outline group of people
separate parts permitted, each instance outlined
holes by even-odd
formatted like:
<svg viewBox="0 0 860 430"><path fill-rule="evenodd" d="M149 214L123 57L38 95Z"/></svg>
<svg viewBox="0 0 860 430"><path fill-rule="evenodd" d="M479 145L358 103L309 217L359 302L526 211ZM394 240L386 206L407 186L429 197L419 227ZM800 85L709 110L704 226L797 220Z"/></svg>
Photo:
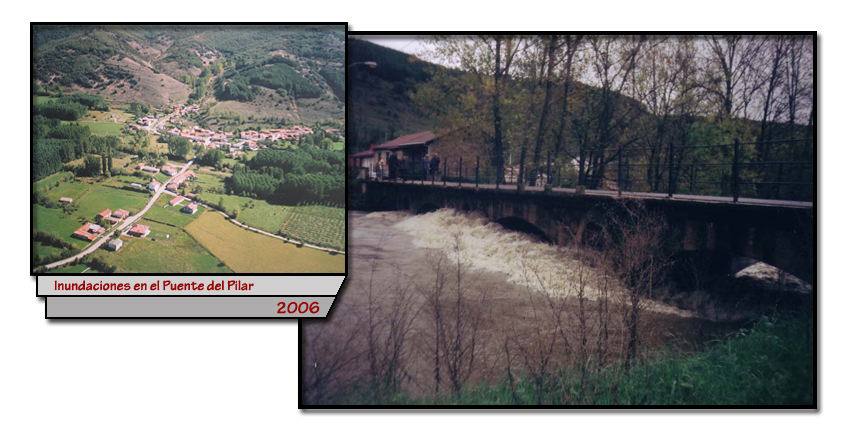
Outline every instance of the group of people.
<svg viewBox="0 0 860 430"><path fill-rule="evenodd" d="M387 168L388 179L396 182L398 178L398 174L401 167L401 162L393 151L389 156L387 162L384 158L380 158L375 167L377 180L384 178ZM425 155L422 161L423 176L424 180L431 180L435 181L439 172L439 168L441 161L438 153L434 153L432 159L429 155Z"/></svg>
<svg viewBox="0 0 860 430"><path fill-rule="evenodd" d="M435 182L437 175L439 171L439 166L441 161L439 157L438 153L434 153L432 160L429 155L430 154L425 155L422 162L423 173L424 175L424 180L431 180Z"/></svg>

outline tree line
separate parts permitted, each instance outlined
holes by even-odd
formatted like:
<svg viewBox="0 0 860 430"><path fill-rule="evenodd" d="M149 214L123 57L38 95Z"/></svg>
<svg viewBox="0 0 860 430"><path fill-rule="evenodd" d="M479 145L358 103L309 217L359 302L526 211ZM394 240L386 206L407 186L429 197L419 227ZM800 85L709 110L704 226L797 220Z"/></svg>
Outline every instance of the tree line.
<svg viewBox="0 0 860 430"><path fill-rule="evenodd" d="M245 165L235 165L233 177L226 181L227 188L234 194L272 200L285 204L295 204L302 201L343 203L345 196L343 177L344 167L343 154L304 145L286 150L263 149Z"/></svg>
<svg viewBox="0 0 860 430"><path fill-rule="evenodd" d="M620 159L627 161L633 171L642 182L629 186L645 191L666 191L671 166L678 186L722 187L730 173L729 168L696 168L701 163L731 164L729 153L690 147L730 143L735 139L756 144L743 149L740 162L757 164L744 170L745 183L803 182L811 179L811 167L784 169L770 161L799 162L812 160L812 142L779 146L765 143L772 140L811 138L813 122L812 54L814 41L811 36L779 35L757 36L595 36L569 35L521 36L477 36L461 37L435 36L435 58L456 65L456 72L431 68L432 77L417 89L415 99L423 112L433 118L439 129L450 131L447 143L440 139L443 152L491 158L484 173L504 183L506 170L516 174L515 183L534 184L550 153L556 170L575 184L593 188L603 186ZM748 191L757 196L771 196L776 188L753 184ZM669 144L682 148L669 157Z"/></svg>

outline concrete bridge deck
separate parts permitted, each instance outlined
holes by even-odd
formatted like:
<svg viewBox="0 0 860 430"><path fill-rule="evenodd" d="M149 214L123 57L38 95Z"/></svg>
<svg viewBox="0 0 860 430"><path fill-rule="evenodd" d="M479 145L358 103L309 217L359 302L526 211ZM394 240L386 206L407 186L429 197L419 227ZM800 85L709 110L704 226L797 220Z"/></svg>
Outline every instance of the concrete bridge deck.
<svg viewBox="0 0 860 430"><path fill-rule="evenodd" d="M621 196L648 199L672 200L709 203L725 203L741 205L767 206L793 208L813 208L813 202L748 198L740 197L735 204L732 197L710 196L679 194L674 194L671 198L665 193L636 192L624 191ZM459 187L457 182L436 182L405 180L397 183L435 187ZM618 192L611 190L590 190L586 189L583 194L593 196L618 197ZM496 184L481 184L477 186L473 183L463 183L461 188L496 190ZM558 193L577 194L577 190L573 188L567 188L553 187L551 193ZM524 191L532 193L536 192L545 193L544 186L525 186ZM500 184L498 188L505 191L516 191L516 185L510 184ZM390 181L377 181L381 183L394 183Z"/></svg>

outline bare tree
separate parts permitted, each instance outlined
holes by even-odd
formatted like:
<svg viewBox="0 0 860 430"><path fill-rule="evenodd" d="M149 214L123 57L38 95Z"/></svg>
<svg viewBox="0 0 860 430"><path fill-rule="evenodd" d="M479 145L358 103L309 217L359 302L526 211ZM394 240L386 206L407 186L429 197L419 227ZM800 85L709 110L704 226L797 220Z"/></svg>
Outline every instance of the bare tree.
<svg viewBox="0 0 860 430"><path fill-rule="evenodd" d="M485 345L491 340L491 332L483 329L484 321L491 313L490 289L480 282L480 274L473 275L468 273L469 266L462 255L462 233L454 233L451 243L451 254L454 262L448 264L444 253L438 253L433 259L432 268L436 274L434 285L421 288L427 303L424 307L425 313L429 315L433 323L433 332L434 394L438 395L441 389L443 369L452 393L457 399L461 395L463 386L473 374L484 350Z"/></svg>
<svg viewBox="0 0 860 430"><path fill-rule="evenodd" d="M606 211L606 221L603 231L604 251L626 295L622 308L622 315L626 333L625 367L629 367L635 360L640 342L642 316L646 303L646 299L650 298L654 287L661 285L671 264L668 251L669 235L668 223L662 215L646 208L643 201L635 199L620 200Z"/></svg>
<svg viewBox="0 0 860 430"><path fill-rule="evenodd" d="M759 85L755 81L754 71L755 61L758 56L762 46L762 40L756 36L733 35L710 35L705 40L708 50L706 58L708 77L706 87L719 106L718 113L721 118L734 118L747 107Z"/></svg>

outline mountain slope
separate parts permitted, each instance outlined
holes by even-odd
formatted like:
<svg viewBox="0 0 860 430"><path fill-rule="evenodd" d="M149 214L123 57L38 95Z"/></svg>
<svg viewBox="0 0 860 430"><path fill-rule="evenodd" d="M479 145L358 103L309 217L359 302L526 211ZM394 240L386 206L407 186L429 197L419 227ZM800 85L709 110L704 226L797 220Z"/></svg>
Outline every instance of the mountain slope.
<svg viewBox="0 0 860 430"><path fill-rule="evenodd" d="M215 88L216 77L241 65L269 66L266 60L282 57L292 63L289 73L296 73L295 81L302 81L307 91L294 93L287 91L280 97L262 90L244 104L229 104L237 111L246 115L265 112L270 116L283 117L298 122L329 118L343 119L343 103L337 98L341 88L329 86L321 70L343 71L345 28L335 26L237 26L226 28L219 26L33 26L32 36L35 49L33 55L34 83L53 91L60 87L66 92L80 92L96 94L121 102L142 101L160 108L176 103L203 101L210 103L227 102L227 98L220 97L224 87ZM246 88L251 89L260 82L247 82ZM258 74L265 75L268 70L259 70ZM283 105L292 107L288 112Z"/></svg>
<svg viewBox="0 0 860 430"><path fill-rule="evenodd" d="M348 60L350 64L358 62L375 61L378 67L374 68L359 65L349 69L347 78L349 82L350 124L348 141L350 153L354 153L365 149L372 143L381 143L397 136L429 129L433 123L420 113L409 96L419 84L427 81L432 73L438 66L417 59L407 54L359 39L348 39Z"/></svg>

